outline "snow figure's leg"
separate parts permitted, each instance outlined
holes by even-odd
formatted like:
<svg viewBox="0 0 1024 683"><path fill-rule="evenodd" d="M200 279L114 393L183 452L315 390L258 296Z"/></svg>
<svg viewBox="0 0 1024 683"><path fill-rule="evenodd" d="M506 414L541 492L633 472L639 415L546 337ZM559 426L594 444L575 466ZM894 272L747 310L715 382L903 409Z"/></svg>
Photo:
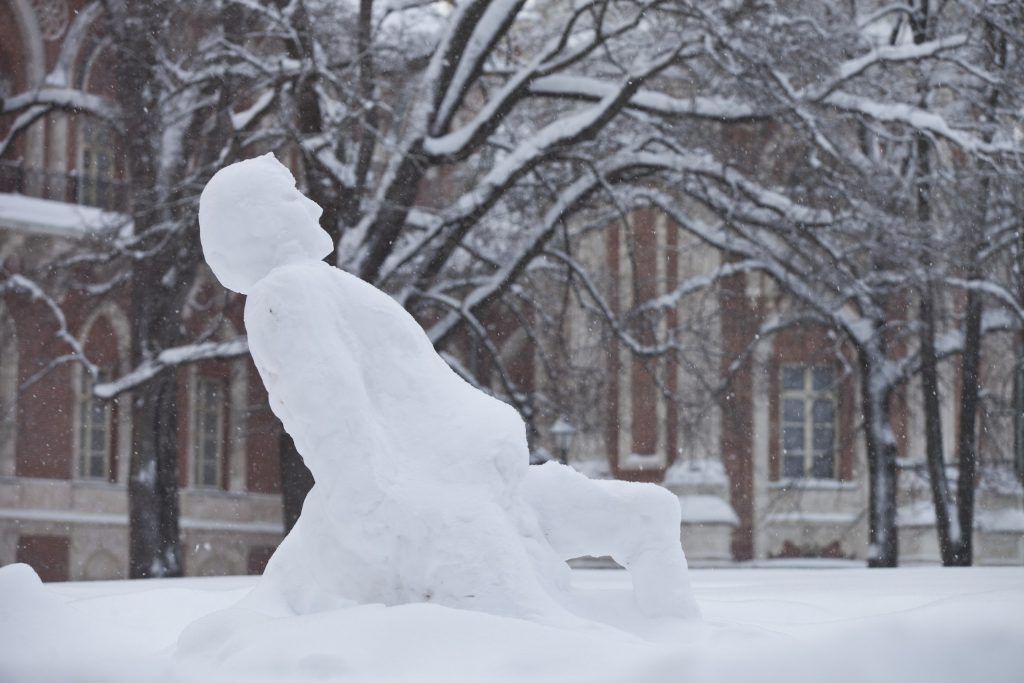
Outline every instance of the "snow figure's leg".
<svg viewBox="0 0 1024 683"><path fill-rule="evenodd" d="M633 582L635 599L642 612L652 616L697 617L699 612L690 590L685 557L680 544L680 511L678 500L668 491L656 485L617 481L591 480L568 467L554 463L531 468L522 488L524 497L535 510L548 541L563 559L585 556L609 556L628 570Z"/></svg>

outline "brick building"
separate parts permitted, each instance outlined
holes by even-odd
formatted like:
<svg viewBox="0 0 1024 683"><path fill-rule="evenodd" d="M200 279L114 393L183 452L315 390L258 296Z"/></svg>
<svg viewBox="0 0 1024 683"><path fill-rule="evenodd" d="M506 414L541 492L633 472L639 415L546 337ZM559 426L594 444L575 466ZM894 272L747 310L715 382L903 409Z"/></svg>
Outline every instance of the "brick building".
<svg viewBox="0 0 1024 683"><path fill-rule="evenodd" d="M600 316L578 310L567 321L576 359L604 379L601 400L577 404L573 418L582 426L569 459L584 470L627 479L661 482L679 494L683 510L683 542L693 563L784 558L825 558L862 560L867 557L867 466L859 409L860 392L853 353L829 329L803 324L763 338L756 336L761 324L788 304L771 279L753 272L727 276L718 286L682 299L662 324L676 327L682 353L652 360L639 358L593 331L600 327ZM1024 564L1024 497L1019 477L1021 439L1014 434L1019 379L1014 379L1020 340L1008 334L987 339L983 347L982 389L989 402L980 417L979 467L974 538L976 564ZM683 243L685 233L654 209L634 212L628 225L588 234L578 251L602 283L609 307L619 313L672 291L682 281L714 272L723 263L724 255L700 243ZM891 409L898 442L898 519L901 563L931 563L940 561L935 520L925 461L923 418L915 398L921 395L919 380L913 379L898 391ZM941 364L943 425L949 476L954 479L958 358ZM725 390L712 392L709 383Z"/></svg>
<svg viewBox="0 0 1024 683"><path fill-rule="evenodd" d="M0 565L20 560L33 565L45 580L125 577L128 551L127 483L131 443L130 393L106 402L92 396L90 376L77 363L52 363L69 350L58 334L60 326L44 302L23 291L0 298ZM248 360L198 363L178 370L180 522L185 570L190 575L234 574L260 570L283 534L278 457L279 424L270 412L258 374ZM0 159L0 259L5 275L40 272L40 268L74 252L95 230L124 222L125 192L113 134L84 117L56 113L36 120ZM81 2L0 2L0 97L23 91L62 63L71 66L71 81L94 93L110 86L102 36L80 41L80 54L65 55L63 39ZM51 280L70 334L78 340L104 379L129 371L128 294L91 298L57 276ZM210 302L224 293L207 272L200 272L191 286L185 326L198 329L222 312ZM213 339L230 339L242 331L240 300L230 298ZM0 121L0 134L6 135L13 122Z"/></svg>

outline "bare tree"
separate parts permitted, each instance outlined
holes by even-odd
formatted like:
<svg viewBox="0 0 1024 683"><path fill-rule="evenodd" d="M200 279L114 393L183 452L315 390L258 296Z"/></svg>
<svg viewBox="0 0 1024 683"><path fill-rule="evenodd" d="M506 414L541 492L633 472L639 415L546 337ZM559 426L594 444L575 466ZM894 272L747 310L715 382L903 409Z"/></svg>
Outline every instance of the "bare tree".
<svg viewBox="0 0 1024 683"><path fill-rule="evenodd" d="M236 150L234 133L225 126L232 98L230 81L222 78L187 79L183 76L189 66L204 59L203 51L183 41L182 26L203 27L203 36L230 31L230 9L219 4L95 2L85 5L69 28L56 68L43 81L2 101L2 112L14 118L0 152L43 115L58 110L96 119L117 131L128 189L130 232L113 225L91 247L54 265L78 274L70 285L97 299L127 294L130 304L132 373L94 388L98 396L109 399L126 390L132 390L132 456L128 486L130 518L130 576L174 576L182 573L178 521L177 409L175 377L163 369L202 358L235 356L246 352L244 344L217 345L209 342L182 347L186 340L180 314L200 261L195 220L196 197L212 170L231 160ZM101 94L81 91L68 81L73 61L95 34L110 36L117 89ZM79 354L69 354L93 372L96 368ZM196 40L201 49L206 37Z"/></svg>
<svg viewBox="0 0 1024 683"><path fill-rule="evenodd" d="M715 272L681 283L673 295L660 297L656 305L667 313L685 294L741 272L763 272L787 293L792 305L764 324L754 340L795 323L811 320L841 333L856 354L869 474L870 565L891 566L897 562L896 511L896 441L890 415L892 393L913 374L928 373L940 360L963 353L967 372L963 400L976 396L979 341L988 333L1019 328L1023 319L1003 276L1007 269L982 266L996 254L980 244L1006 244L1017 224L985 209L958 230L951 224L965 217L950 210L965 190L946 181L952 173L1020 182L1021 160L1019 105L1005 102L994 112L991 92L1018 93L1016 52L992 62L993 31L1015 46L1021 40L1014 10L967 3L951 4L933 30L913 31L921 12L904 6L871 7L869 12L843 14L815 5L759 6L697 12L712 47L689 66L709 82L728 83L733 112L742 112L748 121L768 121L753 138L785 138L793 151L788 179L783 183L755 159L745 169L731 163L727 145L694 142L675 128L672 136L654 134L632 158L608 157L604 169L624 206L644 201L670 214L678 227L731 257ZM958 287L974 292L963 328L935 332L929 307ZM621 320L612 324L622 341L637 354L658 354L677 346L672 336L647 344ZM961 513L970 511L972 456L962 448ZM922 298L921 316L911 315L903 303L916 291L928 292L928 282L935 290ZM597 286L586 286L595 308L615 317ZM718 217L711 222L688 210L680 198L691 200ZM960 441L970 450L974 426L969 407ZM930 75L929 96L922 102L921 75ZM659 174L655 186L639 170ZM912 335L926 341L917 347L907 341ZM937 390L925 389L925 398L937 400ZM947 517L946 534L960 520ZM1013 206L1005 192L1004 209Z"/></svg>

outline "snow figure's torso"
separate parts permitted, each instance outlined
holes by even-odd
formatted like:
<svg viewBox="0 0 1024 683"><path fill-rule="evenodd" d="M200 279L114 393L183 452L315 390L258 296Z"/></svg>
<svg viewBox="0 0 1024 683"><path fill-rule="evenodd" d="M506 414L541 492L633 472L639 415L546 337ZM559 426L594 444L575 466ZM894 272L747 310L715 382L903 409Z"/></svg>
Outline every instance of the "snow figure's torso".
<svg viewBox="0 0 1024 683"><path fill-rule="evenodd" d="M436 482L459 487L482 487L484 493L505 502L525 474L528 461L523 423L513 408L481 393L461 379L442 361L415 320L390 297L357 278L318 261L279 267L254 286L244 309L251 353L267 388L272 407L293 438L319 485L394 487L406 482Z"/></svg>
<svg viewBox="0 0 1024 683"><path fill-rule="evenodd" d="M322 592L355 600L393 604L425 600L501 613L544 613L548 600L534 565L558 562L544 547L531 513L516 495L528 468L524 425L514 409L472 388L442 361L417 323L391 298L357 278L319 261L278 267L253 287L244 311L251 353L268 391L271 406L293 438L316 481L296 528L268 567L267 580L278 585L294 608L302 612L324 602ZM533 529L533 553L521 539ZM499 575L511 569L512 582Z"/></svg>

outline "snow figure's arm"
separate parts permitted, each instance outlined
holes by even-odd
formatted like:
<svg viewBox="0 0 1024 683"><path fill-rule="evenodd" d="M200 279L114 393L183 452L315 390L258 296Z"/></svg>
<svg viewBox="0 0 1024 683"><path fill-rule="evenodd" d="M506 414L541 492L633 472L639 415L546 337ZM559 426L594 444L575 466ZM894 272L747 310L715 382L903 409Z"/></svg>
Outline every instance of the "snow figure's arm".
<svg viewBox="0 0 1024 683"><path fill-rule="evenodd" d="M333 481L344 466L344 479L364 486L373 479L373 457L388 447L381 441L386 437L369 414L370 400L360 359L348 338L354 334L337 309L336 269L319 262L279 267L252 288L245 306L245 321L251 355L267 389L272 410L281 419L318 483Z"/></svg>
<svg viewBox="0 0 1024 683"><path fill-rule="evenodd" d="M638 606L649 615L697 616L698 610L689 586L686 561L680 543L680 510L678 500L668 491L657 485L619 481L591 480L567 466L548 463L530 468L522 488L524 498L534 509L549 543L563 559L585 556L610 556L630 572Z"/></svg>

